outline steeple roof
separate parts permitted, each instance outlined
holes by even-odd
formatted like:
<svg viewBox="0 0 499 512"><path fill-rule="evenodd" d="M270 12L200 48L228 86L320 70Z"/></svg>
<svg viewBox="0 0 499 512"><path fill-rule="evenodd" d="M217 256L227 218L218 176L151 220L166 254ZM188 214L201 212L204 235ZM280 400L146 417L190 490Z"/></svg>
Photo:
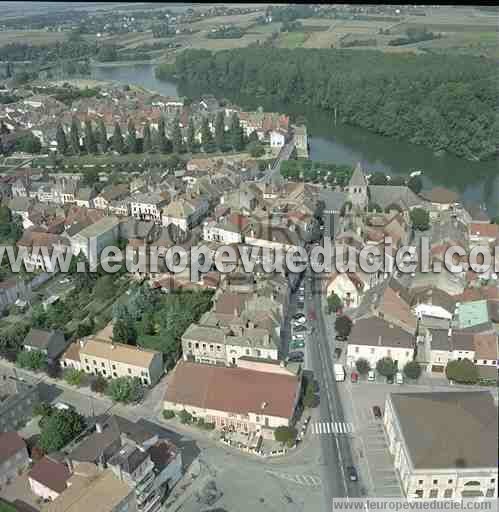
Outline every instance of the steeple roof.
<svg viewBox="0 0 499 512"><path fill-rule="evenodd" d="M360 162L356 164L356 166L349 182L349 187L367 187L367 182L364 175Z"/></svg>

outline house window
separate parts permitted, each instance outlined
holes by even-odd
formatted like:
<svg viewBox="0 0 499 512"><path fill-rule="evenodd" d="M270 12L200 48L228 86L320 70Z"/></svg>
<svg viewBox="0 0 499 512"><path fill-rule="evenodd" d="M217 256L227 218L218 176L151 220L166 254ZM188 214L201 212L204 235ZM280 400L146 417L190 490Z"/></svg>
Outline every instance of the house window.
<svg viewBox="0 0 499 512"><path fill-rule="evenodd" d="M423 485L423 480L419 480L418 483L419 485Z"/></svg>
<svg viewBox="0 0 499 512"><path fill-rule="evenodd" d="M444 498L452 498L453 492L453 490L451 489L446 489L444 492Z"/></svg>
<svg viewBox="0 0 499 512"><path fill-rule="evenodd" d="M199 349L199 343L195 343L195 348L198 349Z"/></svg>
<svg viewBox="0 0 499 512"><path fill-rule="evenodd" d="M132 372L130 368L128 370L129 375L130 374L132 373Z"/></svg>
<svg viewBox="0 0 499 512"><path fill-rule="evenodd" d="M105 367L105 363L103 362L101 362L101 366L104 367Z"/></svg>
<svg viewBox="0 0 499 512"><path fill-rule="evenodd" d="M474 359L474 362L475 364L478 363L478 360Z"/></svg>
<svg viewBox="0 0 499 512"><path fill-rule="evenodd" d="M490 488L488 489L487 489L486 493L486 497L495 497L495 490L494 488Z"/></svg>
<svg viewBox="0 0 499 512"><path fill-rule="evenodd" d="M423 498L423 490L421 489L419 489L415 491L415 497L418 498Z"/></svg>
<svg viewBox="0 0 499 512"><path fill-rule="evenodd" d="M190 342L188 342L188 348L191 349L192 347L192 343Z"/></svg>
<svg viewBox="0 0 499 512"><path fill-rule="evenodd" d="M213 352L214 350L214 345L211 344L210 347L210 352Z"/></svg>
<svg viewBox="0 0 499 512"><path fill-rule="evenodd" d="M433 480L433 485L438 485L438 480Z"/></svg>
<svg viewBox="0 0 499 512"><path fill-rule="evenodd" d="M483 364L486 365L487 364L487 360L483 360Z"/></svg>
<svg viewBox="0 0 499 512"><path fill-rule="evenodd" d="M219 345L217 345L216 349L217 347L217 351L221 351L221 346Z"/></svg>
<svg viewBox="0 0 499 512"><path fill-rule="evenodd" d="M94 366L98 365L97 364L97 363L94 359L93 362Z"/></svg>
<svg viewBox="0 0 499 512"><path fill-rule="evenodd" d="M116 365L113 364L112 367L113 370L116 370Z"/></svg>
<svg viewBox="0 0 499 512"><path fill-rule="evenodd" d="M105 375L106 375L106 370L102 370L102 374Z"/></svg>
<svg viewBox="0 0 499 512"><path fill-rule="evenodd" d="M85 359L85 363L88 363L88 359L86 357Z"/></svg>
<svg viewBox="0 0 499 512"><path fill-rule="evenodd" d="M438 489L431 489L430 492L429 498L437 498L438 496Z"/></svg>
<svg viewBox="0 0 499 512"><path fill-rule="evenodd" d="M92 371L90 370L90 366L88 365L87 364L86 368L88 372Z"/></svg>
<svg viewBox="0 0 499 512"><path fill-rule="evenodd" d="M202 345L203 350L204 349L206 349L206 345L204 342Z"/></svg>
<svg viewBox="0 0 499 512"><path fill-rule="evenodd" d="M117 373L115 372L113 372L113 377L117 378L115 377L117 377Z"/></svg>
<svg viewBox="0 0 499 512"><path fill-rule="evenodd" d="M492 483L495 483L495 478L493 478L489 481Z"/></svg>
<svg viewBox="0 0 499 512"><path fill-rule="evenodd" d="M250 355L250 350L248 349L245 350L246 355Z"/></svg>
<svg viewBox="0 0 499 512"><path fill-rule="evenodd" d="M359 353L359 348L357 345L355 348L355 353Z"/></svg>
<svg viewBox="0 0 499 512"><path fill-rule="evenodd" d="M449 484L452 484L453 482L452 478L451 480L450 478L448 481Z"/></svg>
<svg viewBox="0 0 499 512"><path fill-rule="evenodd" d="M370 351L371 354L374 354L375 352L375 348L371 348Z"/></svg>

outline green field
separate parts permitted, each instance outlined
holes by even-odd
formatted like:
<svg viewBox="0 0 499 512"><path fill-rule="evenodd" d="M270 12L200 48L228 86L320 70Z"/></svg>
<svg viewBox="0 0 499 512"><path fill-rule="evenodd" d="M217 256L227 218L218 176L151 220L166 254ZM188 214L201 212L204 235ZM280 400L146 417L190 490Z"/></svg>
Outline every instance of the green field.
<svg viewBox="0 0 499 512"><path fill-rule="evenodd" d="M290 32L286 33L281 33L278 40L278 46L282 48L289 48L291 49L301 47L305 42L309 36L309 35L303 32Z"/></svg>

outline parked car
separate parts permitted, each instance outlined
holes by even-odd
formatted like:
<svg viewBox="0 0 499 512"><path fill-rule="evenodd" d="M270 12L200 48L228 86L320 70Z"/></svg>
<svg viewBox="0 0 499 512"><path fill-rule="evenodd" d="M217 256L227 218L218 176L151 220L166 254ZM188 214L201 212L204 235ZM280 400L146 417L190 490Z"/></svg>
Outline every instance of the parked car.
<svg viewBox="0 0 499 512"><path fill-rule="evenodd" d="M401 372L397 372L396 375L396 383L399 384L403 384L404 380L403 378L403 374Z"/></svg>
<svg viewBox="0 0 499 512"><path fill-rule="evenodd" d="M375 371L373 370L369 370L368 375L368 379L366 379L370 382L374 382L376 380Z"/></svg>
<svg viewBox="0 0 499 512"><path fill-rule="evenodd" d="M297 333L293 332L293 334L292 338L298 340L304 340L305 338L305 333L301 332Z"/></svg>
<svg viewBox="0 0 499 512"><path fill-rule="evenodd" d="M380 407L376 405L372 408L373 413L376 418L382 418L382 412Z"/></svg>
<svg viewBox="0 0 499 512"><path fill-rule="evenodd" d="M305 343L302 341L291 342L290 348L293 350L303 348L305 347Z"/></svg>
<svg viewBox="0 0 499 512"><path fill-rule="evenodd" d="M356 468L353 466L348 466L347 469L348 476L350 481L356 481L358 480L358 476Z"/></svg>
<svg viewBox="0 0 499 512"><path fill-rule="evenodd" d="M294 326L293 331L296 333L305 332L307 331L307 327L306 326L302 324L297 324L299 325Z"/></svg>
<svg viewBox="0 0 499 512"><path fill-rule="evenodd" d="M71 405L61 401L54 404L54 408L61 411L64 410L72 410L76 409Z"/></svg>
<svg viewBox="0 0 499 512"><path fill-rule="evenodd" d="M315 312L313 310L309 312L308 319L314 321L317 319Z"/></svg>
<svg viewBox="0 0 499 512"><path fill-rule="evenodd" d="M298 313L293 316L293 320L302 321L304 322L306 317L305 316L303 313Z"/></svg>
<svg viewBox="0 0 499 512"><path fill-rule="evenodd" d="M352 372L351 375L351 382L353 383L357 383L358 381L358 373L354 372Z"/></svg>
<svg viewBox="0 0 499 512"><path fill-rule="evenodd" d="M334 351L335 358L339 359L341 355L342 351L342 349L338 347L336 348L335 349L335 353Z"/></svg>
<svg viewBox="0 0 499 512"><path fill-rule="evenodd" d="M291 352L288 357L288 361L293 362L303 362L304 360L304 356L299 354L304 354L300 352Z"/></svg>
<svg viewBox="0 0 499 512"><path fill-rule="evenodd" d="M340 335L336 335L335 338L338 341L342 341L342 342L347 340L347 337L345 336Z"/></svg>
<svg viewBox="0 0 499 512"><path fill-rule="evenodd" d="M394 376L388 376L386 379L387 384L393 384L394 382Z"/></svg>

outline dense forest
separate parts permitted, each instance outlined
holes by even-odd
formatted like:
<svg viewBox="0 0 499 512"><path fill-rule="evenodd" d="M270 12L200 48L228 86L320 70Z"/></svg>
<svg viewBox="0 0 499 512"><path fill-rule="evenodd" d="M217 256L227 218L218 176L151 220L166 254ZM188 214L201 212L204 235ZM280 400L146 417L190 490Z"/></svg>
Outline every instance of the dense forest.
<svg viewBox="0 0 499 512"><path fill-rule="evenodd" d="M271 98L283 103L310 105L333 113L336 109L338 121L361 127L376 133L428 146L437 151L446 151L470 160L483 160L493 158L497 153L499 137L499 120L496 115L497 105L497 72L494 63L486 59L468 56L389 54L373 51L324 50L306 49L244 48L213 53L207 50L187 50L176 57L175 74L181 85L186 84L199 90L235 97L242 95ZM159 68L157 75L164 78L169 70Z"/></svg>

